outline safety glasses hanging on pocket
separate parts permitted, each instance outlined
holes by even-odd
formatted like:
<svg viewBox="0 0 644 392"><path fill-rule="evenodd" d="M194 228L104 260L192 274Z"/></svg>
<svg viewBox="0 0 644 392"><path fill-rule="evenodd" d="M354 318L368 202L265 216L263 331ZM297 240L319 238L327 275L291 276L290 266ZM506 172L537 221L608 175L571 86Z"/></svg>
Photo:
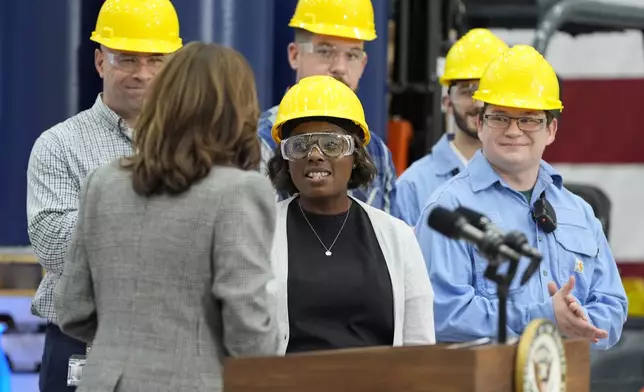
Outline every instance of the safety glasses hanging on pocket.
<svg viewBox="0 0 644 392"><path fill-rule="evenodd" d="M285 160L294 161L306 158L314 147L327 157L336 159L353 154L355 149L353 136L334 133L319 132L317 133L310 133L293 136L282 141L281 146L281 151L282 155Z"/></svg>

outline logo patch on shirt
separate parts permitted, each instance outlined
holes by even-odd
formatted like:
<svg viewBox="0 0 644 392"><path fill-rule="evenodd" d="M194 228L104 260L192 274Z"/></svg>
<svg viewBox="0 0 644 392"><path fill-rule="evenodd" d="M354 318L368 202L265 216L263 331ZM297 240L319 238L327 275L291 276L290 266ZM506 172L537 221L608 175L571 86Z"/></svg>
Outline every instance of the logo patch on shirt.
<svg viewBox="0 0 644 392"><path fill-rule="evenodd" d="M580 259L576 259L575 264L574 271L579 273L583 273L584 267L583 263Z"/></svg>

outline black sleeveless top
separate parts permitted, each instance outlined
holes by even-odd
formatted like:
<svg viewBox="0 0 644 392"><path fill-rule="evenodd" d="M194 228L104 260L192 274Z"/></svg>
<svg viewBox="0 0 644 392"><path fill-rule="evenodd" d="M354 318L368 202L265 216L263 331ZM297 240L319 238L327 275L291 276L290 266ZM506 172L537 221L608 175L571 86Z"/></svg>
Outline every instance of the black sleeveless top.
<svg viewBox="0 0 644 392"><path fill-rule="evenodd" d="M331 248L332 256L326 256L321 240L328 249L345 221L346 213L335 215L319 215L304 211L310 223L306 221L299 206L297 198L289 204L287 219L288 251L288 300L290 335L287 353L329 349L389 345L393 345L394 319L393 292L388 268L368 215L358 203L352 202L346 222L335 243ZM320 239L315 236L314 229Z"/></svg>

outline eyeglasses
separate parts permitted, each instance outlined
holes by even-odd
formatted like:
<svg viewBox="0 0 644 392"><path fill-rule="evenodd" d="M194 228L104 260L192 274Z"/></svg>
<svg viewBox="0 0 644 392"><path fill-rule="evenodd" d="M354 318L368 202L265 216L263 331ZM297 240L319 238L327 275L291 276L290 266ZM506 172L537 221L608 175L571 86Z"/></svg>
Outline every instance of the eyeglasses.
<svg viewBox="0 0 644 392"><path fill-rule="evenodd" d="M108 52L106 53L109 64L125 72L132 73L139 69L142 63L151 71L156 72L162 67L165 62L167 55L159 55L141 56L118 53Z"/></svg>
<svg viewBox="0 0 644 392"><path fill-rule="evenodd" d="M512 121L515 120L519 129L525 132L532 132L541 130L546 120L545 118L538 118L525 116L523 117L513 117L505 115L489 114L485 114L484 117L485 123L491 128L500 130L504 130L508 129Z"/></svg>
<svg viewBox="0 0 644 392"><path fill-rule="evenodd" d="M322 154L332 159L336 159L353 154L355 148L353 136L324 132L317 132L315 133L310 133L293 136L286 139L281 142L281 151L282 155L285 160L294 161L307 158L314 147L318 149Z"/></svg>
<svg viewBox="0 0 644 392"><path fill-rule="evenodd" d="M474 92L478 89L478 83L474 82L469 83L463 83L452 85L453 97L458 100L472 100Z"/></svg>
<svg viewBox="0 0 644 392"><path fill-rule="evenodd" d="M326 63L330 64L338 58L338 56L342 56L348 64L353 65L360 64L364 59L366 54L364 50L358 48L354 48L347 50L340 49L332 45L326 44L314 44L310 42L306 42L298 44L304 53L312 53L322 61Z"/></svg>

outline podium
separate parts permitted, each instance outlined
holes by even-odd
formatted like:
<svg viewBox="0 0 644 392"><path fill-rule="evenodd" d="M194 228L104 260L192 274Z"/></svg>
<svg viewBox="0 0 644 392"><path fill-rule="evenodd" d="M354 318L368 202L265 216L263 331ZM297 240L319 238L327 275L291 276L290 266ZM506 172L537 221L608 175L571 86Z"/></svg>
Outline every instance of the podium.
<svg viewBox="0 0 644 392"><path fill-rule="evenodd" d="M516 364L524 361L518 358L518 345L488 345L465 348L452 348L448 345L439 344L434 346L378 347L363 349L350 349L288 355L283 357L255 357L228 359L224 366L224 392L268 392L272 391L289 392L408 392L514 392L533 389L517 386ZM590 388L590 345L586 340L564 340L566 385L566 390L573 392L588 392Z"/></svg>

